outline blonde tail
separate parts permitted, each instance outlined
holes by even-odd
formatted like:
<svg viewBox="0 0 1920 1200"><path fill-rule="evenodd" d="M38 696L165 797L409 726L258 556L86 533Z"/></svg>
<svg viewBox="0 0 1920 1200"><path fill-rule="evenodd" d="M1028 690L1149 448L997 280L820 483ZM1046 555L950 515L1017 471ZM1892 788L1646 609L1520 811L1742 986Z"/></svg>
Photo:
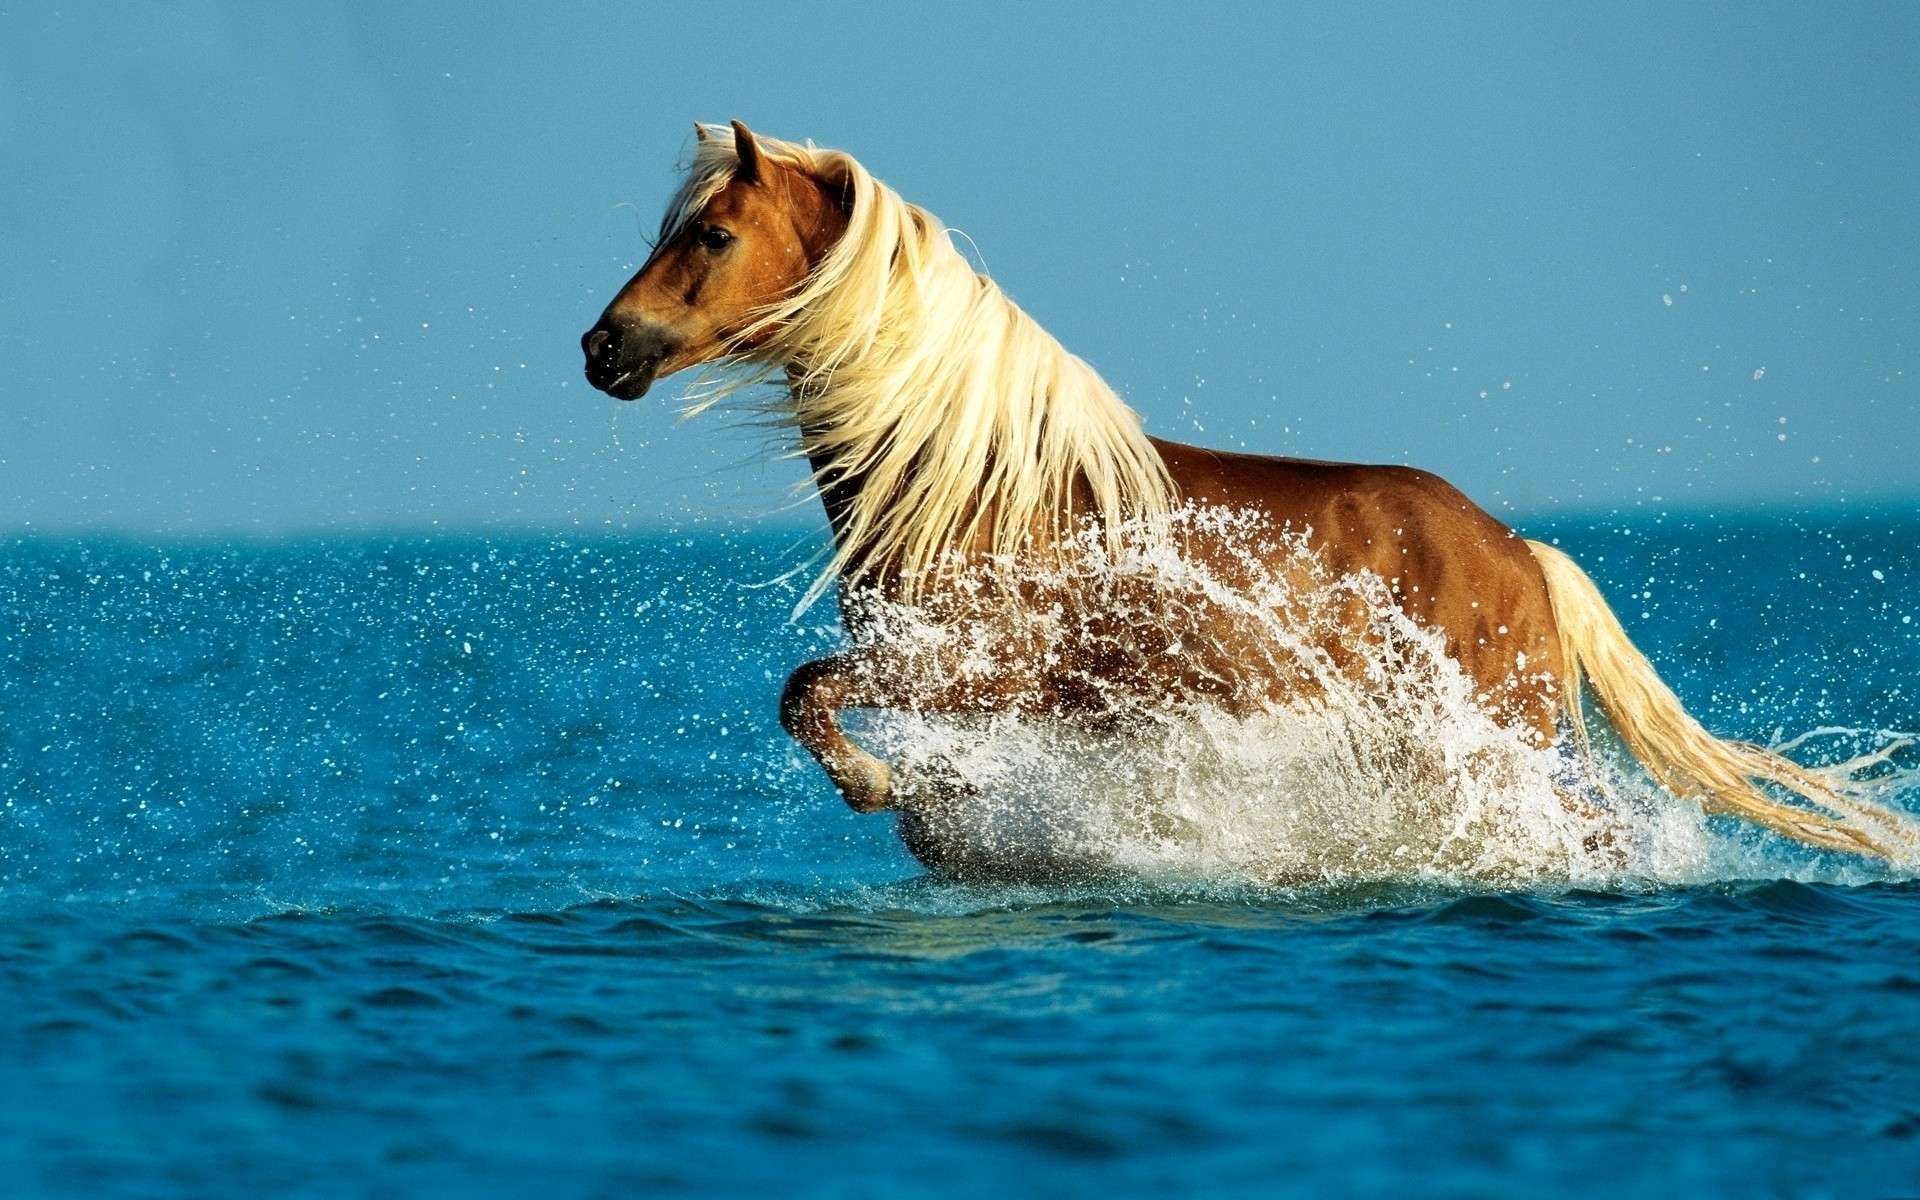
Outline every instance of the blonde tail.
<svg viewBox="0 0 1920 1200"><path fill-rule="evenodd" d="M1584 747L1587 740L1581 681L1589 683L1626 748L1655 779L1677 795L1698 801L1707 812L1738 815L1798 841L1826 849L1870 854L1906 864L1920 859L1920 828L1902 814L1849 795L1811 771L1757 745L1716 739L1694 720L1629 639L1591 579L1566 554L1541 542L1528 543L1544 572L1567 671L1564 707ZM1777 784L1818 808L1783 803L1771 798L1756 781Z"/></svg>

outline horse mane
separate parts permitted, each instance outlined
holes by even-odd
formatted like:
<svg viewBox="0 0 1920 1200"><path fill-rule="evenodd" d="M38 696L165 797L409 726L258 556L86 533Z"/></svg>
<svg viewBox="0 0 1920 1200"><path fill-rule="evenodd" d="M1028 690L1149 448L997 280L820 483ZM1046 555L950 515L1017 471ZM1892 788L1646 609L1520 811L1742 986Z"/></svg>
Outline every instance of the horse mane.
<svg viewBox="0 0 1920 1200"><path fill-rule="evenodd" d="M885 581L905 601L921 599L930 581L983 549L990 560L1058 549L1084 522L1096 522L1111 542L1123 521L1172 509L1175 487L1135 414L1088 364L1068 352L960 254L940 220L904 200L846 153L755 136L761 155L833 183L851 201L848 228L794 294L757 314L720 364L729 370L703 381L689 398L688 415L784 373L790 386L767 410L799 433L797 451L816 464L811 480L823 493L848 482L835 554L802 601L803 609L841 578L850 586ZM662 244L693 218L730 179L738 163L731 127L703 125L685 181L662 220ZM1076 489L1083 485L1092 509L1076 512Z"/></svg>

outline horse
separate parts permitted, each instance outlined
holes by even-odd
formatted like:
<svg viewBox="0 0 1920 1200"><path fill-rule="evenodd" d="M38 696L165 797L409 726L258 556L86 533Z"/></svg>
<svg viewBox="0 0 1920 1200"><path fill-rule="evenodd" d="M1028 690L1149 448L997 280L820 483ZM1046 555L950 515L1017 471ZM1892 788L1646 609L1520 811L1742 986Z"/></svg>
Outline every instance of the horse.
<svg viewBox="0 0 1920 1200"><path fill-rule="evenodd" d="M852 633L874 620L875 602L909 605L942 625L986 632L929 649L870 638L794 670L779 702L781 725L813 756L850 808L865 813L898 808L919 784L856 742L840 724L847 708L1069 716L1111 709L1113 696L1202 695L1242 712L1296 698L1313 683L1257 652L1226 610L1115 601L1064 572L1050 585L1027 579L980 587L1010 563L1069 563L1110 550L1123 531L1179 511L1236 512L1293 535L1327 578L1366 581L1414 625L1438 637L1487 714L1531 745L1587 744L1586 695L1590 690L1628 753L1673 794L1822 849L1904 861L1918 844L1904 818L1765 748L1709 735L1633 645L1591 579L1561 550L1520 536L1438 476L1418 469L1231 453L1147 437L1137 416L1088 364L1069 353L960 254L940 220L902 198L847 153L757 136L740 122L697 126L692 160L646 261L582 338L587 380L616 399L637 400L661 377L709 366L688 408L693 413L754 384L776 385L775 414L794 430L832 529L832 555L806 600L839 586L843 621ZM1213 523L1187 521L1176 530L1180 554L1230 580L1246 571L1245 552ZM1352 673L1374 634L1359 611L1319 614L1316 654ZM1021 619L1066 612L1104 637L1063 653L1034 643ZM987 647L993 670L963 661L958 646ZM1267 566L1296 571L1274 538Z"/></svg>

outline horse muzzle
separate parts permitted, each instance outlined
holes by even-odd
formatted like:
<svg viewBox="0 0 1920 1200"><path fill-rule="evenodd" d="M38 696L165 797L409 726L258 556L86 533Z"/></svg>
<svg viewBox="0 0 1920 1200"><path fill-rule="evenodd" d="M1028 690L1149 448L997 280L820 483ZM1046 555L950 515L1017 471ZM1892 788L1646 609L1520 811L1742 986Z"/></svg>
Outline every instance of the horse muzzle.
<svg viewBox="0 0 1920 1200"><path fill-rule="evenodd" d="M627 323L610 316L604 317L581 338L585 356L585 376L593 387L622 400L637 400L648 391L661 366L677 348L678 340L657 327Z"/></svg>

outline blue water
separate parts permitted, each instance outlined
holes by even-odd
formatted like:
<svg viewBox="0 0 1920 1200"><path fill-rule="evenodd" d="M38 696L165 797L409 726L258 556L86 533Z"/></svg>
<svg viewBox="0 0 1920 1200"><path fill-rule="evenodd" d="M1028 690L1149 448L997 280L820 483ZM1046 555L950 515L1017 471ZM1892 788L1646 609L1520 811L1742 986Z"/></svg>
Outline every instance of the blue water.
<svg viewBox="0 0 1920 1200"><path fill-rule="evenodd" d="M784 672L837 642L825 609L789 623L796 588L773 581L812 547L761 538L339 542L237 547L17 541L0 548L0 1172L8 1196L1204 1194L1892 1196L1920 1189L1920 884L1713 823L1758 869L1688 886L1510 892L1412 881L1283 892L1236 881L969 888L926 877L880 818L849 814L773 722ZM1609 591L1631 631L1715 732L1767 741L1824 726L1864 731L1807 745L1803 755L1839 757L1920 721L1920 516L1897 513L1712 522L1642 519L1550 528ZM1912 770L1911 748L1877 770Z"/></svg>

